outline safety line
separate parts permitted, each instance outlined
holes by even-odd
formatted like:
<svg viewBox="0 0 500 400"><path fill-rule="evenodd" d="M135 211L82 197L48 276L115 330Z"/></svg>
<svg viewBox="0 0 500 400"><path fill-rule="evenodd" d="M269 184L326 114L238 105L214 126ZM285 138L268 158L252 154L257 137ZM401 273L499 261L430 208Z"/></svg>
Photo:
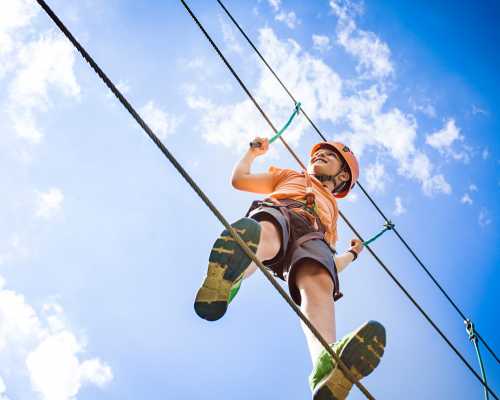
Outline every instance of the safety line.
<svg viewBox="0 0 500 400"><path fill-rule="evenodd" d="M470 340L473 344L476 351L476 353L480 367L481 374L484 381L487 382L486 373L484 367L477 340L477 336L476 334L474 325L472 321L468 320L465 321L466 330L468 334ZM488 390L484 389L485 400L489 400Z"/></svg>
<svg viewBox="0 0 500 400"><path fill-rule="evenodd" d="M50 8L44 0L37 0L37 2L63 33L71 42L90 66L107 86L165 156L182 176L210 210L223 225L245 253L258 267L264 275L290 306L297 315L337 363L348 379L356 385L368 399L372 400L376 399L368 391L354 376L326 341L293 301L253 252L242 239L212 202L160 140L123 95L97 64L85 49L80 44L53 11Z"/></svg>
<svg viewBox="0 0 500 400"><path fill-rule="evenodd" d="M282 81L249 37L222 2L221 0L216 0L249 44L279 83L284 90L296 104L296 99L287 87ZM392 229L403 244L416 260L421 267L461 317L464 321L468 319L435 278L409 245L399 233L394 226ZM383 212L364 188L358 180L357 185L386 222L390 222ZM309 117L303 107L301 111L311 125L324 142L328 140L326 138L315 124ZM476 335L485 346L499 364L500 360L493 350L476 330Z"/></svg>
<svg viewBox="0 0 500 400"><path fill-rule="evenodd" d="M481 382L496 399L500 400L493 391L481 378L458 350L425 312L422 308L392 273L371 249L368 245L367 248L372 255L400 288L436 331L457 355L460 359L477 379ZM263 116L265 120L269 123L270 127L276 132L276 128L272 124L267 116L248 89L244 84L227 60L198 19L191 10L184 0L180 0L188 12L221 59L241 86ZM363 241L362 237L360 235L339 209L341 217L356 235L359 239ZM300 165L305 169L304 164L300 161ZM280 138L284 142L286 140Z"/></svg>

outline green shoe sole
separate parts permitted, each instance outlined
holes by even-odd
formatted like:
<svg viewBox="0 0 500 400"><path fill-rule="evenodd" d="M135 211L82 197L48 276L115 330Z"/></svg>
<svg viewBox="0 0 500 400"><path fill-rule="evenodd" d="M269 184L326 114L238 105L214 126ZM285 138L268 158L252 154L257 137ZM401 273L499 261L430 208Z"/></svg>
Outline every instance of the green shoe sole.
<svg viewBox="0 0 500 400"><path fill-rule="evenodd" d="M386 337L385 328L379 323L375 321L369 321L355 331L352 337L342 350L339 355L341 359L358 381L364 377L368 376L378 365L383 354L386 343ZM345 400L353 384L344 374L341 369L335 366L331 373L327 375L323 381L318 384L316 389L313 394L313 400Z"/></svg>
<svg viewBox="0 0 500 400"><path fill-rule="evenodd" d="M246 255L227 230L224 230L218 239L214 243L209 259L207 275L201 287L198 291L194 305L194 308L197 315L206 320L213 321L220 319L225 313L227 309L230 296L231 289L236 282L242 278L244 272L251 263L251 259ZM242 218L231 225L248 245L252 251L256 252L259 242L261 229L259 224L254 220L247 218Z"/></svg>

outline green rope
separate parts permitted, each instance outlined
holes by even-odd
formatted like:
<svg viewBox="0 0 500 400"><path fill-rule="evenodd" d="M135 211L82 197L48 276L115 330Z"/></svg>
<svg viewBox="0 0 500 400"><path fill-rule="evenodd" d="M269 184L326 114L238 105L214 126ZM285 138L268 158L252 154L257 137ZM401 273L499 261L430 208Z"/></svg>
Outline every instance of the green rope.
<svg viewBox="0 0 500 400"><path fill-rule="evenodd" d="M299 112L301 107L301 103L297 102L295 106L294 112L293 112L288 120L281 130L276 133L269 141L270 145L272 143L282 135L289 126L295 117Z"/></svg>
<svg viewBox="0 0 500 400"><path fill-rule="evenodd" d="M470 340L473 344L477 355L480 367L482 377L483 381L483 387L485 398L487 400L489 400L489 394L485 386L487 384L486 375L481 355L479 349L477 337L474 329L474 325L471 320L466 320L464 321L468 335Z"/></svg>
<svg viewBox="0 0 500 400"><path fill-rule="evenodd" d="M387 231L393 229L395 225L390 221L388 221L384 224L384 228L377 234L368 240L364 241L362 245L366 246L373 242L381 236Z"/></svg>
<svg viewBox="0 0 500 400"><path fill-rule="evenodd" d="M273 143L276 140L284 133L291 123L295 117L299 112L301 107L301 103L297 102L294 110L290 117L286 123L273 137L269 139L269 144ZM258 142L251 142L250 145L252 147L259 147L262 145Z"/></svg>

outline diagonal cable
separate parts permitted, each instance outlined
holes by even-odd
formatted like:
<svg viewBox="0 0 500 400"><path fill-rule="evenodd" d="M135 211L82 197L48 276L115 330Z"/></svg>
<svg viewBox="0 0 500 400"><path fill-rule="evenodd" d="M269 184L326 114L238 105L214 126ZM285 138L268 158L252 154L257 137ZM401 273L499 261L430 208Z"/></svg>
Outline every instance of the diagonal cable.
<svg viewBox="0 0 500 400"><path fill-rule="evenodd" d="M159 139L128 101L87 52L74 37L57 16L49 7L44 0L37 0L37 2L63 33L71 42L87 62L141 127L163 154L167 158L186 181L228 231L233 238L243 250L247 256L251 258L269 281L285 300L302 321L310 330L325 349L333 358L347 377L357 386L368 399L375 399L361 383L357 381L352 372L345 365L336 353L332 350L330 346L284 290L276 281L266 268L242 239L212 202L186 171Z"/></svg>
<svg viewBox="0 0 500 400"><path fill-rule="evenodd" d="M249 37L222 2L221 0L217 0L218 3L249 44L279 83L284 90L293 101L294 103L298 102L291 92L279 77ZM394 226L392 229L403 244L416 260L427 275L433 282L461 317L464 321L468 319L447 293L420 259L409 245L400 234ZM368 199L385 221L389 221L382 211L372 198L367 192L359 181L357 184ZM325 141L327 141L326 137L325 137L316 125L310 118L302 106L302 113L320 137ZM498 363L500 363L500 359L476 330L476 336L478 337Z"/></svg>
<svg viewBox="0 0 500 400"><path fill-rule="evenodd" d="M429 316L391 272L368 245L367 247L372 255L396 284L421 313L424 317L460 359L470 371L493 396L498 400L500 400L489 386L481 378L464 357L440 329L434 321ZM230 64L210 36L201 23L191 10L184 0L180 0L188 12L202 32L207 40L208 40L223 62L228 68L237 81L239 82L245 92L249 97L263 116L265 120L269 122L271 128L276 133L276 128L270 122L267 116L246 86L244 84ZM344 215L340 213L342 218L356 235L359 239L363 241L363 239ZM301 161L300 165L305 169L304 165ZM283 138L281 142L285 142Z"/></svg>

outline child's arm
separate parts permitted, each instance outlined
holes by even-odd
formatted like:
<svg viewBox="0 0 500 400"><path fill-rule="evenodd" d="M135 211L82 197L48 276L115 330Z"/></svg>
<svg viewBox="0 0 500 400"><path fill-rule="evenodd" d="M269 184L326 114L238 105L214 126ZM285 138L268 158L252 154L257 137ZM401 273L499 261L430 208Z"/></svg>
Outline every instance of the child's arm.
<svg viewBox="0 0 500 400"><path fill-rule="evenodd" d="M335 257L335 262L337 269L338 274L347 267L351 263L356 259L363 249L363 243L358 239L351 239L351 247L348 251L343 254L339 256ZM356 256L352 253L355 252Z"/></svg>
<svg viewBox="0 0 500 400"><path fill-rule="evenodd" d="M231 180L233 187L239 190L247 191L257 193L266 194L271 193L274 189L274 179L271 174L267 173L251 174L251 167L255 158L264 154L268 151L269 144L267 139L257 138L253 141L261 143L261 147L252 147L246 152L242 158L236 165L233 171Z"/></svg>

